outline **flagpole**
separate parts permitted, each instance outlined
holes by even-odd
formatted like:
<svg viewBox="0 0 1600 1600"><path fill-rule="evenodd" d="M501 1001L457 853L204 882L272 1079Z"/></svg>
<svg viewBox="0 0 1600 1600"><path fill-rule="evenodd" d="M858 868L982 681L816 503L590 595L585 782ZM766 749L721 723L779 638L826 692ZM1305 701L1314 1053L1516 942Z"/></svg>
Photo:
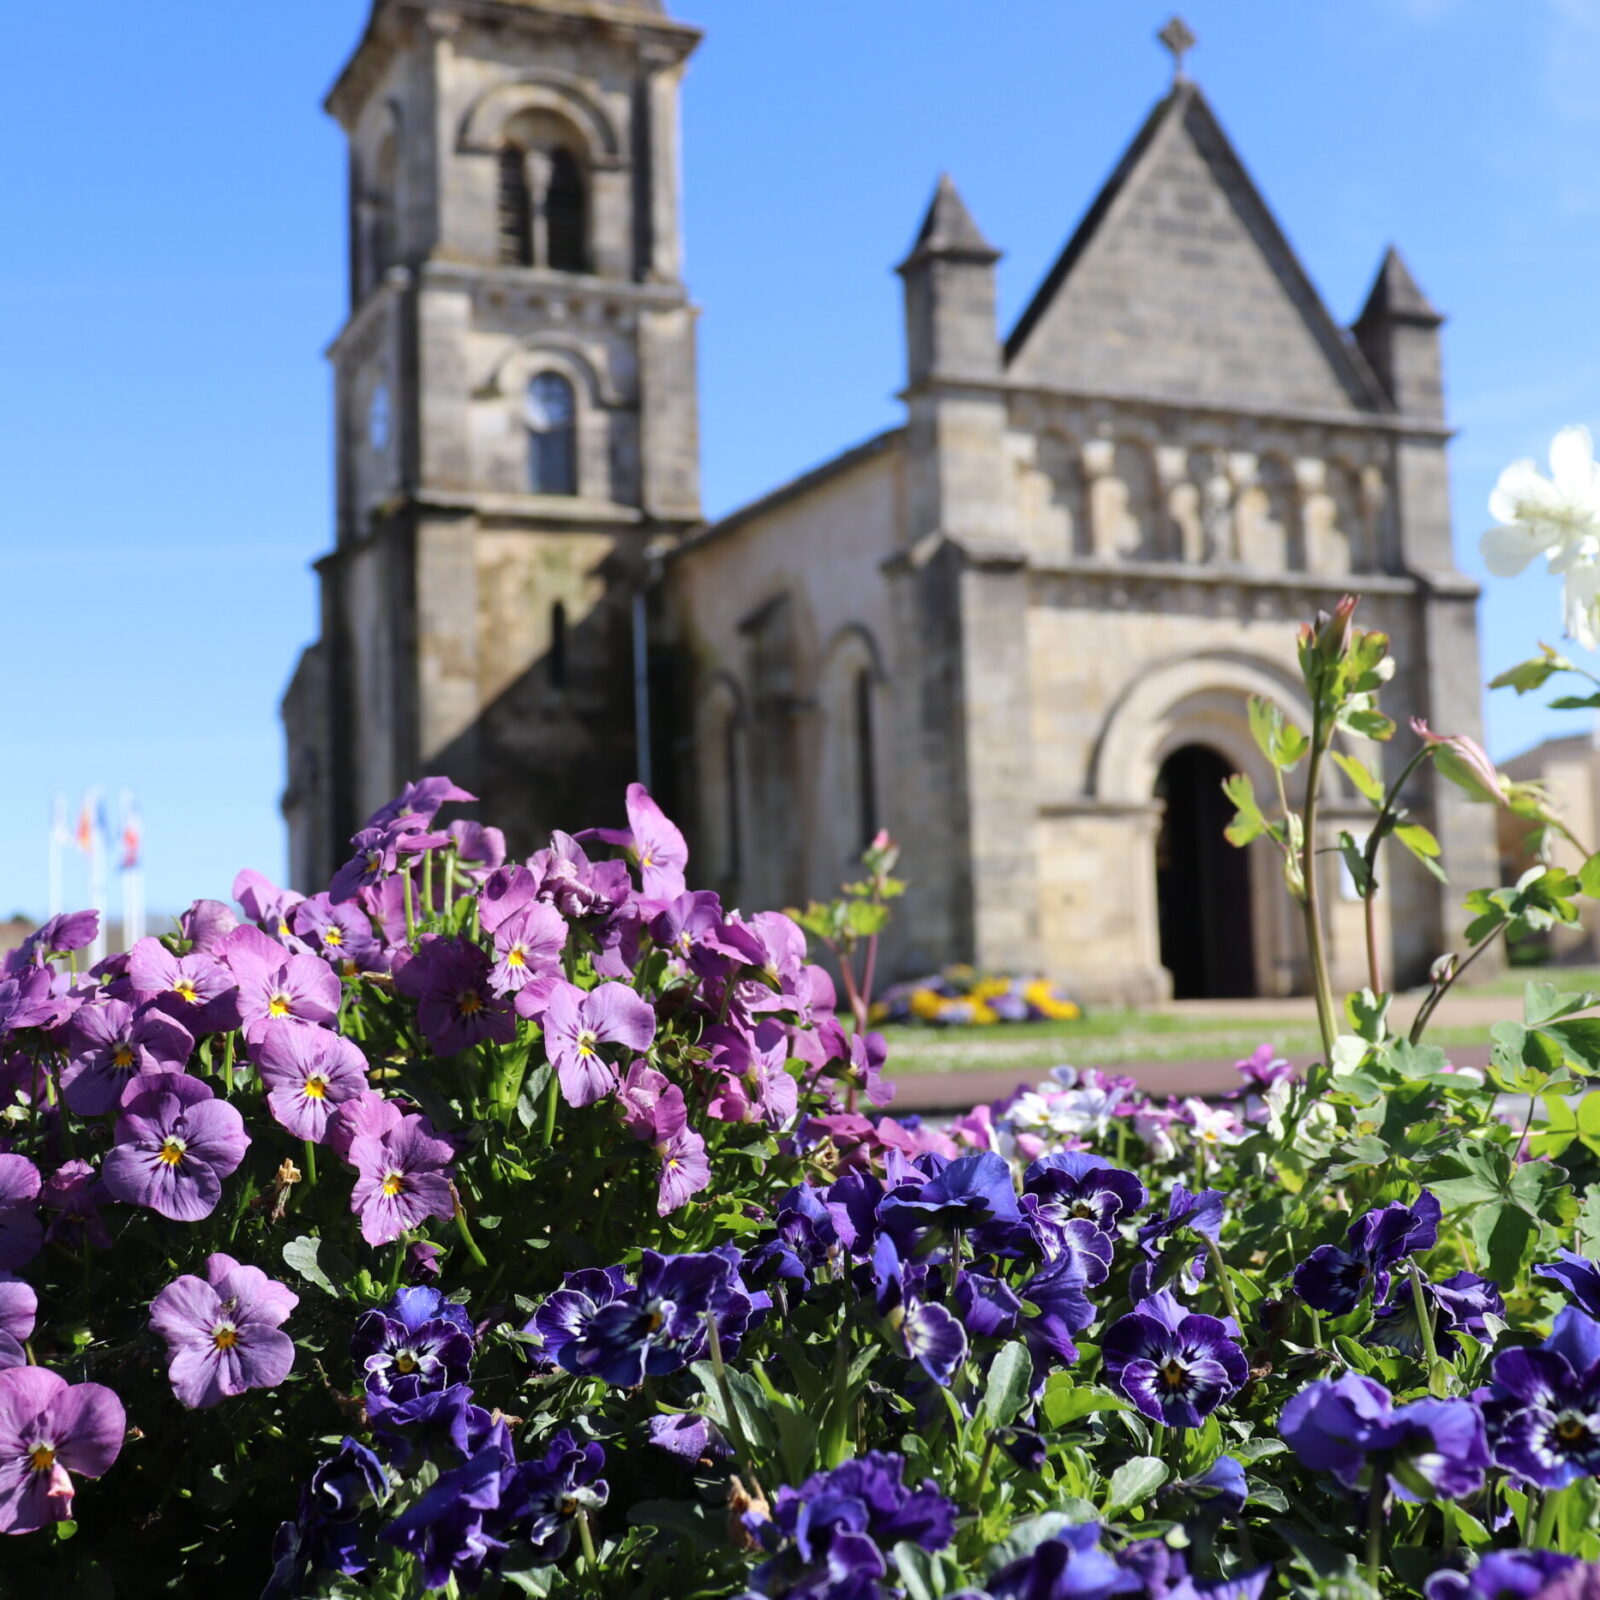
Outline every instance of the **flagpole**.
<svg viewBox="0 0 1600 1600"><path fill-rule="evenodd" d="M54 918L63 912L63 868L62 851L66 829L65 796L59 793L53 794L48 857L48 916Z"/></svg>
<svg viewBox="0 0 1600 1600"><path fill-rule="evenodd" d="M130 790L122 790L120 798L122 824L120 873L122 885L122 949L130 949L144 934L141 832L136 804Z"/></svg>
<svg viewBox="0 0 1600 1600"><path fill-rule="evenodd" d="M108 901L105 880L105 847L104 830L100 821L98 792L91 790L85 801L86 811L90 819L90 904L99 912L98 929L90 948L90 962L95 965L106 958L108 947L107 931Z"/></svg>

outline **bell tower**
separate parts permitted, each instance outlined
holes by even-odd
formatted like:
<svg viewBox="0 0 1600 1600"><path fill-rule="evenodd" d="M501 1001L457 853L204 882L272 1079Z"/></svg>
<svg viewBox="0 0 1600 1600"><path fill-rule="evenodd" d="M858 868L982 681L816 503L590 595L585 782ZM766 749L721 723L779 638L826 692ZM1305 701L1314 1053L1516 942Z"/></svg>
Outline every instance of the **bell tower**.
<svg viewBox="0 0 1600 1600"><path fill-rule="evenodd" d="M325 101L348 139L350 315L328 349L335 385L336 538L320 562L322 638L305 653L284 702L290 776L284 799L295 884L320 887L352 830L409 776L444 771L480 795L484 818L506 828L512 850L527 850L553 827L577 827L608 811L637 770L630 613L645 576L647 543L700 520L693 308L681 278L678 100L682 69L700 34L666 15L661 0L375 0L363 37Z"/></svg>

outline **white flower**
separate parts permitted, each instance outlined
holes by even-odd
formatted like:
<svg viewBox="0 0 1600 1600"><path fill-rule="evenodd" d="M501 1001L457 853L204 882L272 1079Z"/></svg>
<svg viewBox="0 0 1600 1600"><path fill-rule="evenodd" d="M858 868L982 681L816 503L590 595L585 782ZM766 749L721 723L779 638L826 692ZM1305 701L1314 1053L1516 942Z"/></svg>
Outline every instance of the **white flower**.
<svg viewBox="0 0 1600 1600"><path fill-rule="evenodd" d="M1190 1124L1198 1141L1208 1145L1230 1145L1239 1143L1243 1136L1236 1117L1230 1110L1210 1107L1198 1098L1186 1098L1179 1114L1182 1120Z"/></svg>
<svg viewBox="0 0 1600 1600"><path fill-rule="evenodd" d="M1495 576L1516 576L1538 555L1546 556L1550 570L1565 577L1564 609L1566 631L1589 649L1600 646L1600 470L1594 458L1592 437L1587 427L1570 426L1557 433L1550 450L1551 476L1547 479L1530 457L1513 463L1502 473L1489 501L1489 512L1501 525L1485 531L1479 546L1486 566Z"/></svg>

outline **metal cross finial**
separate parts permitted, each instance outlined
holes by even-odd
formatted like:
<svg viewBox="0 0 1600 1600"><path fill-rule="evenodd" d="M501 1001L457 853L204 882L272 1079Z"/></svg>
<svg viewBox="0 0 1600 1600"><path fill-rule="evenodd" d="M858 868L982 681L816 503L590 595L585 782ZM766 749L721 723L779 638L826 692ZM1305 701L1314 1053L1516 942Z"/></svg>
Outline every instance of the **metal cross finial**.
<svg viewBox="0 0 1600 1600"><path fill-rule="evenodd" d="M1186 53L1197 44L1196 36L1180 16L1174 15L1159 32L1157 37L1173 56L1173 80L1177 82L1184 80L1183 60Z"/></svg>

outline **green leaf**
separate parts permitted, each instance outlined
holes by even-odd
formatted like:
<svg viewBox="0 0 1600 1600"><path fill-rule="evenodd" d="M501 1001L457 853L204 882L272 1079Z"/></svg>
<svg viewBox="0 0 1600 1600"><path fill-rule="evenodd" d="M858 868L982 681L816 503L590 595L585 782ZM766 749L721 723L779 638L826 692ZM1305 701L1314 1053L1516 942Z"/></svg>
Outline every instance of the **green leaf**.
<svg viewBox="0 0 1600 1600"><path fill-rule="evenodd" d="M1560 696L1548 703L1551 709L1565 710L1594 709L1600 708L1600 693L1579 696Z"/></svg>
<svg viewBox="0 0 1600 1600"><path fill-rule="evenodd" d="M1496 1201L1481 1206L1470 1218L1470 1231L1479 1255L1483 1275L1499 1283L1514 1283L1531 1261L1539 1240L1539 1223L1516 1201Z"/></svg>
<svg viewBox="0 0 1600 1600"><path fill-rule="evenodd" d="M1129 1409L1128 1403L1107 1390L1076 1383L1069 1372L1053 1373L1047 1382L1042 1404L1044 1419L1051 1429L1063 1429L1087 1416L1097 1413L1124 1411Z"/></svg>
<svg viewBox="0 0 1600 1600"><path fill-rule="evenodd" d="M1591 897L1600 898L1600 852L1586 859L1578 875L1580 887L1583 893Z"/></svg>
<svg viewBox="0 0 1600 1600"><path fill-rule="evenodd" d="M1335 750L1329 752L1331 758L1359 793L1374 805L1381 807L1386 797L1386 792L1381 781L1358 759Z"/></svg>
<svg viewBox="0 0 1600 1600"><path fill-rule="evenodd" d="M339 1298L342 1292L337 1285L342 1282L349 1282L355 1270L352 1264L334 1245L316 1236L302 1235L286 1243L281 1252L285 1263L302 1277L335 1298Z"/></svg>
<svg viewBox="0 0 1600 1600"><path fill-rule="evenodd" d="M1033 1380L1033 1362L1027 1346L1020 1341L1011 1341L1001 1348L992 1361L982 1404L988 1425L993 1428L1003 1427L1012 1422L1027 1403Z"/></svg>
<svg viewBox="0 0 1600 1600"><path fill-rule="evenodd" d="M1143 1503L1168 1479L1169 1471L1166 1465L1154 1456L1139 1456L1130 1459L1117 1468L1111 1478L1104 1514L1109 1520L1119 1512Z"/></svg>
<svg viewBox="0 0 1600 1600"><path fill-rule="evenodd" d="M1539 689L1551 676L1570 669L1570 664L1563 657L1545 647L1539 656L1521 662L1501 673L1490 681L1489 688L1511 687L1520 695Z"/></svg>
<svg viewBox="0 0 1600 1600"><path fill-rule="evenodd" d="M1363 848L1359 847L1349 831L1341 831L1338 836L1338 843L1341 856L1354 884L1357 894L1364 899L1371 893L1373 885L1372 876L1368 869Z"/></svg>
<svg viewBox="0 0 1600 1600"><path fill-rule="evenodd" d="M1444 873L1437 860L1441 852L1438 841L1428 829L1417 823L1401 823L1394 830L1394 836L1430 873L1442 882L1447 881Z"/></svg>
<svg viewBox="0 0 1600 1600"><path fill-rule="evenodd" d="M1268 823L1258 804L1252 783L1247 775L1233 774L1222 785L1225 796L1235 807L1236 815L1225 830L1225 836L1231 844L1241 847L1268 832Z"/></svg>
<svg viewBox="0 0 1600 1600"><path fill-rule="evenodd" d="M900 1584L908 1600L936 1600L944 1592L938 1569L940 1564L937 1557L911 1540L896 1543L892 1552Z"/></svg>
<svg viewBox="0 0 1600 1600"><path fill-rule="evenodd" d="M1559 1042L1567 1056L1588 1072L1600 1072L1600 1018L1579 1018L1553 1024L1543 1030Z"/></svg>

